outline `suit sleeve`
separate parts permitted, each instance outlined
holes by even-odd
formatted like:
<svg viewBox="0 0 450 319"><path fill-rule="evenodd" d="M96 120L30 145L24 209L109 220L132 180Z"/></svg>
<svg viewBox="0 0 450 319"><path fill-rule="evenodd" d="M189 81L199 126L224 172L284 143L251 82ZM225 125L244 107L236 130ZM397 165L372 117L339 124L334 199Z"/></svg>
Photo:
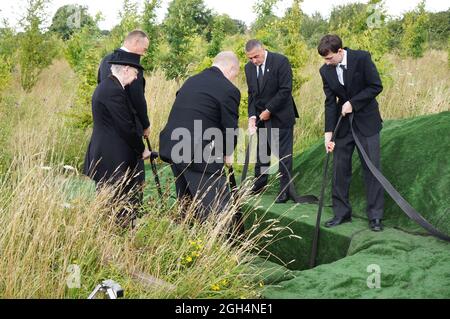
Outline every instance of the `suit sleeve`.
<svg viewBox="0 0 450 319"><path fill-rule="evenodd" d="M245 71L248 90L248 117L257 116L256 111L254 96L254 92L250 89L250 71L249 71L246 66Z"/></svg>
<svg viewBox="0 0 450 319"><path fill-rule="evenodd" d="M278 91L276 95L267 103L266 108L272 113L276 113L279 108L285 104L292 95L292 70L289 62L287 58L283 58L283 60L278 71Z"/></svg>
<svg viewBox="0 0 450 319"><path fill-rule="evenodd" d="M134 151L140 156L145 148L141 137L138 135L133 115L131 111L127 105L125 92L118 92L109 96L105 104L115 124L115 128L118 130L119 134Z"/></svg>
<svg viewBox="0 0 450 319"><path fill-rule="evenodd" d="M364 56L364 79L366 83L366 88L362 90L356 95L351 98L350 101L355 112L357 112L367 105L381 93L383 89L382 83L378 72L376 67L371 58L370 53Z"/></svg>
<svg viewBox="0 0 450 319"><path fill-rule="evenodd" d="M234 89L227 92L226 97L221 104L221 122L222 126L225 131L224 133L225 140L223 145L225 145L225 155L229 156L233 153L236 146L238 137L235 133L236 129L238 129L239 114L240 94L239 90Z"/></svg>
<svg viewBox="0 0 450 319"><path fill-rule="evenodd" d="M143 129L149 128L150 124L147 109L147 103L145 97L145 80L142 73L140 72L137 80L134 81L130 84L128 89L130 94L129 95L133 106L142 125Z"/></svg>
<svg viewBox="0 0 450 319"><path fill-rule="evenodd" d="M334 131L338 116L338 109L337 105L336 100L337 99L335 93L331 89L322 71L319 72L322 78L323 84L323 89L325 96L325 132L332 132Z"/></svg>

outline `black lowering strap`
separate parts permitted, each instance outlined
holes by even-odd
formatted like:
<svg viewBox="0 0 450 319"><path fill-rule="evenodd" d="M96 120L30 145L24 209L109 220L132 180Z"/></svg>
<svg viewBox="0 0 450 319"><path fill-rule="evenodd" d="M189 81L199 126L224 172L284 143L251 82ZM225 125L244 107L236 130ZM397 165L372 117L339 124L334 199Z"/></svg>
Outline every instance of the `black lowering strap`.
<svg viewBox="0 0 450 319"><path fill-rule="evenodd" d="M288 187L288 194L293 201L297 203L301 203L316 204L318 203L318 198L313 195L301 195L297 194L294 186L293 179L283 161L279 160L279 165L282 165L285 171L288 175L289 182ZM249 139L249 143L247 144L245 158L244 166L241 177L241 184L244 182L247 176L249 164L250 156L250 150L252 139L255 134L251 134ZM264 121L265 127L267 130L267 138L269 146L272 149L270 139L272 127L271 120L267 121ZM260 121L258 119L256 126Z"/></svg>
<svg viewBox="0 0 450 319"><path fill-rule="evenodd" d="M385 190L397 204L408 217L413 220L431 234L436 237L442 240L450 242L450 236L447 235L439 231L432 225L419 213L410 205L392 185L373 164L369 158L355 132L353 126L353 114L350 114L350 123L353 137L360 152L367 166L371 172L380 183Z"/></svg>

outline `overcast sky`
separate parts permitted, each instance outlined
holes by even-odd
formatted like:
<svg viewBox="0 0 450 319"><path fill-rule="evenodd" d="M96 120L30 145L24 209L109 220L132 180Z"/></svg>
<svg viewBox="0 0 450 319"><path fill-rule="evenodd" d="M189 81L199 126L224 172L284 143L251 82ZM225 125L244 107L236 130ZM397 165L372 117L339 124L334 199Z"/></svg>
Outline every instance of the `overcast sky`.
<svg viewBox="0 0 450 319"><path fill-rule="evenodd" d="M100 24L100 29L110 29L119 22L118 13L121 9L124 0L109 0L105 1L93 0L52 0L47 11L49 14L48 22L51 22L51 18L59 7L68 4L79 4L88 7L90 14L95 15L98 11L103 14L104 19ZM233 18L245 21L248 26L255 18L253 11L253 6L256 0L204 0L206 5L218 13L226 13ZM302 4L302 10L309 15L315 12L320 12L323 16L328 17L333 6L355 2L361 2L366 3L369 1L347 0L304 0ZM7 18L9 22L12 26L16 26L19 17L23 15L27 0L0 0L0 19ZM390 15L397 16L414 8L421 0L385 0L385 7ZM434 12L447 10L450 6L450 1L442 0L426 0L426 9ZM291 4L293 0L280 0L276 11L277 15L282 15ZM162 6L158 12L159 22L163 19L166 13L168 4L171 0L162 0ZM136 2L141 3L142 1L137 0Z"/></svg>

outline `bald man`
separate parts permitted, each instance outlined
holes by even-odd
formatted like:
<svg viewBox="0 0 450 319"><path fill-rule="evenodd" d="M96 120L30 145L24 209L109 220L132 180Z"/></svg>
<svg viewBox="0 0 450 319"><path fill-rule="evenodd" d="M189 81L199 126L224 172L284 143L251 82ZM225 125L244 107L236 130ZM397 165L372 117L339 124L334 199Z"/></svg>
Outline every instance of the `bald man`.
<svg viewBox="0 0 450 319"><path fill-rule="evenodd" d="M176 181L177 195L179 199L186 197L190 199L197 197L201 201L196 215L201 220L205 220L211 212L220 212L224 210L230 198L230 194L223 171L224 163L230 164L237 140L238 116L238 109L240 101L240 92L233 83L239 72L239 60L233 52L221 52L214 59L213 66L188 79L178 92L166 125L160 135L160 157L171 165Z"/></svg>

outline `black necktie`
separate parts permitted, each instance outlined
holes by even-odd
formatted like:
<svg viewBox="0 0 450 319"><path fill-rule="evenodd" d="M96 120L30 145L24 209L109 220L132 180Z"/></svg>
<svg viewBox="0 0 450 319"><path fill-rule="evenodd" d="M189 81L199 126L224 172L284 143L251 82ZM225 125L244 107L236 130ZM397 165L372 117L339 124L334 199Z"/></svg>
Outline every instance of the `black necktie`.
<svg viewBox="0 0 450 319"><path fill-rule="evenodd" d="M259 92L261 92L263 84L263 79L264 73L263 75L262 65L259 65L258 68L258 74L257 78L258 88Z"/></svg>
<svg viewBox="0 0 450 319"><path fill-rule="evenodd" d="M338 66L342 69L343 73L343 78L342 76L344 84L343 83L344 87L346 82L345 79L346 71L347 69L345 65L341 64Z"/></svg>

